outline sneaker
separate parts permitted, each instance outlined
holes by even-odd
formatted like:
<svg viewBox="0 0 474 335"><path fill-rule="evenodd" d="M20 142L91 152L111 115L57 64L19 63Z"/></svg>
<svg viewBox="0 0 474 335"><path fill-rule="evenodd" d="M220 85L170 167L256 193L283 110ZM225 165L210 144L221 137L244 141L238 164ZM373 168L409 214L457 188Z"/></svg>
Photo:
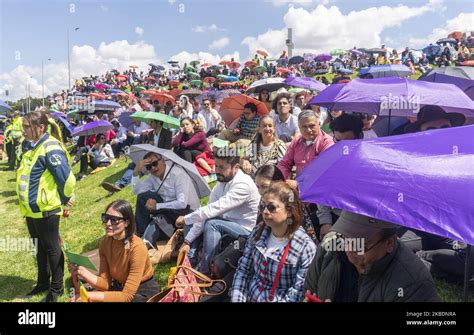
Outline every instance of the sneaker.
<svg viewBox="0 0 474 335"><path fill-rule="evenodd" d="M34 296L39 294L45 292L49 291L49 286L39 286L37 285L28 293L25 295L28 297Z"/></svg>
<svg viewBox="0 0 474 335"><path fill-rule="evenodd" d="M103 182L101 185L104 189L112 193L117 192L121 190L124 187L119 184L114 184L107 182Z"/></svg>
<svg viewBox="0 0 474 335"><path fill-rule="evenodd" d="M84 179L85 177L86 179L86 175L79 175L77 179L77 181L80 181Z"/></svg>

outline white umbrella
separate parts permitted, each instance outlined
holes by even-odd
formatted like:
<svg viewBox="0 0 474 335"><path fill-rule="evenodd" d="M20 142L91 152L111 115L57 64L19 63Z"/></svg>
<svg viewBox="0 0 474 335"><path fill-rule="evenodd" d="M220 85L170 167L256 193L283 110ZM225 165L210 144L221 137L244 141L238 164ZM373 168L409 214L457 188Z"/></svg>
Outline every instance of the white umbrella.
<svg viewBox="0 0 474 335"><path fill-rule="evenodd" d="M289 85L285 83L285 78L266 78L268 79L264 79L253 82L249 87L246 92L246 94L255 93L257 93L264 89L268 90L270 92L278 90L279 88L286 87Z"/></svg>
<svg viewBox="0 0 474 335"><path fill-rule="evenodd" d="M209 195L211 191L206 181L202 177L194 164L188 162L181 158L172 151L171 150L163 149L157 147L149 144L140 144L138 145L132 145L129 152L128 156L136 163L140 160L142 160L146 153L153 152L158 154L166 159L171 161L175 164L181 166L191 178L199 197L201 198Z"/></svg>

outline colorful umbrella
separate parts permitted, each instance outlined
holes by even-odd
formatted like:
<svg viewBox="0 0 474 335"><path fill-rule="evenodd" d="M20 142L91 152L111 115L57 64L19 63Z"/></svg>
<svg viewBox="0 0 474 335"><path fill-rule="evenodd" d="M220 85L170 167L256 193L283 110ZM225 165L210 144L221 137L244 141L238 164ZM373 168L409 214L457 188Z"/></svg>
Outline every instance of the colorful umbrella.
<svg viewBox="0 0 474 335"><path fill-rule="evenodd" d="M311 90L319 92L325 89L327 86L321 83L315 79L306 77L290 77L284 80L287 85Z"/></svg>
<svg viewBox="0 0 474 335"><path fill-rule="evenodd" d="M259 50L257 50L256 53L264 57L268 57L269 55L270 54L266 51L261 49Z"/></svg>
<svg viewBox="0 0 474 335"><path fill-rule="evenodd" d="M195 61L192 61L189 63L192 67L196 68L195 67L200 64L200 61L198 60L193 60Z"/></svg>
<svg viewBox="0 0 474 335"><path fill-rule="evenodd" d="M375 78L392 77L406 77L412 74L411 70L406 66L402 64L389 64L385 65L375 65L367 68L363 68L357 75L362 78L365 77Z"/></svg>
<svg viewBox="0 0 474 335"><path fill-rule="evenodd" d="M220 86L224 88L229 87L230 87L234 86L238 84L238 82L222 82L218 84L220 85Z"/></svg>
<svg viewBox="0 0 474 335"><path fill-rule="evenodd" d="M96 100L92 102L92 110L114 110L118 108L121 108L121 105L119 103L109 100Z"/></svg>
<svg viewBox="0 0 474 335"><path fill-rule="evenodd" d="M257 66L255 67L251 70L255 73L262 73L267 71L267 68L264 66Z"/></svg>
<svg viewBox="0 0 474 335"><path fill-rule="evenodd" d="M224 66L231 66L232 62L233 61L226 60L224 60L218 63L221 65Z"/></svg>
<svg viewBox="0 0 474 335"><path fill-rule="evenodd" d="M188 72L187 75L190 79L194 80L195 79L200 79L200 75L198 73L192 72Z"/></svg>
<svg viewBox="0 0 474 335"><path fill-rule="evenodd" d="M137 86L133 89L137 92L140 92L146 90L146 87L142 86Z"/></svg>
<svg viewBox="0 0 474 335"><path fill-rule="evenodd" d="M258 93L262 90L264 89L269 91L270 92L278 90L280 88L289 86L285 83L285 79L281 78L266 78L268 79L264 79L253 82L249 87L246 92L246 94L254 93Z"/></svg>
<svg viewBox="0 0 474 335"><path fill-rule="evenodd" d="M132 118L136 118L149 122L152 120L154 120L163 122L163 127L175 129L180 127L180 120L162 113L156 112L137 112L131 115Z"/></svg>
<svg viewBox="0 0 474 335"><path fill-rule="evenodd" d="M247 67L252 68L258 64L254 61L251 60L244 63L246 64L243 64Z"/></svg>
<svg viewBox="0 0 474 335"><path fill-rule="evenodd" d="M212 77L207 77L203 79L203 81L208 83L212 83L216 81L216 78Z"/></svg>
<svg viewBox="0 0 474 335"><path fill-rule="evenodd" d="M304 62L304 58L301 56L295 56L289 59L289 65L296 64L300 64Z"/></svg>
<svg viewBox="0 0 474 335"><path fill-rule="evenodd" d="M234 76L228 76L228 77L224 79L224 81L229 82L235 82L239 81L239 78L238 78Z"/></svg>
<svg viewBox="0 0 474 335"><path fill-rule="evenodd" d="M129 68L136 69L138 69L140 67L135 65L130 65Z"/></svg>
<svg viewBox="0 0 474 335"><path fill-rule="evenodd" d="M344 49L338 48L339 49L334 49L329 53L334 56L339 55L344 55L345 51Z"/></svg>
<svg viewBox="0 0 474 335"><path fill-rule="evenodd" d="M188 66L184 69L185 74L186 73L197 71L196 70L194 67Z"/></svg>
<svg viewBox="0 0 474 335"><path fill-rule="evenodd" d="M71 137L82 136L88 136L106 132L111 129L113 129L113 125L108 121L104 120L97 120L99 121L94 121L83 125L78 127L75 127L71 135Z"/></svg>
<svg viewBox="0 0 474 335"><path fill-rule="evenodd" d="M89 93L89 97L92 98L101 100L105 100L106 99L106 95L101 93Z"/></svg>
<svg viewBox="0 0 474 335"><path fill-rule="evenodd" d="M154 101L158 101L161 105L165 105L166 103L170 102L173 104L175 104L175 98L172 96L166 93L158 93L150 96L150 100Z"/></svg>
<svg viewBox="0 0 474 335"><path fill-rule="evenodd" d="M176 99L177 95L178 95L183 91L180 89L174 88L176 89L173 89L167 92L167 94L168 94L174 98Z"/></svg>
<svg viewBox="0 0 474 335"><path fill-rule="evenodd" d="M167 83L171 86L173 86L178 87L180 83L178 80L172 80Z"/></svg>
<svg viewBox="0 0 474 335"><path fill-rule="evenodd" d="M106 85L102 83L99 83L95 84L95 87L100 90L104 90L104 89L108 88L108 85Z"/></svg>
<svg viewBox="0 0 474 335"><path fill-rule="evenodd" d="M202 81L200 80L193 80L188 83L192 86L200 86L202 85Z"/></svg>
<svg viewBox="0 0 474 335"><path fill-rule="evenodd" d="M339 141L307 165L297 179L303 201L330 206L402 225L411 228L442 236L474 245L474 212L472 208L472 196L474 188L474 144L472 140L474 133L474 125L427 131L403 135L364 140ZM458 150L453 153L453 147Z"/></svg>
<svg viewBox="0 0 474 335"><path fill-rule="evenodd" d="M403 116L407 117L413 116L425 105L435 105L441 107L447 112L458 112L470 117L474 117L474 102L460 89L454 85L413 80L393 77L388 78L368 79L355 79L346 84L335 84L331 85L311 99L309 103L332 109L383 115Z"/></svg>
<svg viewBox="0 0 474 335"><path fill-rule="evenodd" d="M160 93L158 90L154 89L147 89L149 90L144 90L139 93L142 95L150 95Z"/></svg>
<svg viewBox="0 0 474 335"><path fill-rule="evenodd" d="M156 82L157 81L156 78L155 78L151 76L148 77L144 80L148 82L149 81L155 81Z"/></svg>
<svg viewBox="0 0 474 335"><path fill-rule="evenodd" d="M327 54L320 54L318 55L313 59L318 62L323 62L330 61L332 58L332 56Z"/></svg>
<svg viewBox="0 0 474 335"><path fill-rule="evenodd" d="M199 65L204 68L212 66L213 65L209 63L206 63Z"/></svg>
<svg viewBox="0 0 474 335"><path fill-rule="evenodd" d="M5 113L12 110L12 109L4 100L0 99L0 113Z"/></svg>
<svg viewBox="0 0 474 335"><path fill-rule="evenodd" d="M280 68L282 67L276 69L276 71L277 73L281 73L286 74L291 72L291 70L287 68Z"/></svg>
<svg viewBox="0 0 474 335"><path fill-rule="evenodd" d="M447 75L440 73L433 73L433 74L419 79L419 80L432 82L441 83L453 84L458 87L467 95L474 101L474 80L465 79L458 77Z"/></svg>
<svg viewBox="0 0 474 335"><path fill-rule="evenodd" d="M128 76L126 75L117 75L116 78L118 81L126 81L128 78Z"/></svg>
<svg viewBox="0 0 474 335"><path fill-rule="evenodd" d="M254 103L257 107L257 115L263 115L268 114L268 110L265 104L244 94L239 94L241 95L232 96L225 98L221 104L219 113L222 117L228 127L234 121L241 116L244 110L244 106L248 103Z"/></svg>
<svg viewBox="0 0 474 335"><path fill-rule="evenodd" d="M227 75L219 74L218 76L217 74L217 79L224 80L228 78L228 76Z"/></svg>
<svg viewBox="0 0 474 335"><path fill-rule="evenodd" d="M431 70L431 71L420 76L419 80L431 76L435 76L435 77L440 74L448 76L460 78L468 80L474 80L474 68L462 66L447 66L443 67L438 67ZM436 80L431 80L434 81Z"/></svg>

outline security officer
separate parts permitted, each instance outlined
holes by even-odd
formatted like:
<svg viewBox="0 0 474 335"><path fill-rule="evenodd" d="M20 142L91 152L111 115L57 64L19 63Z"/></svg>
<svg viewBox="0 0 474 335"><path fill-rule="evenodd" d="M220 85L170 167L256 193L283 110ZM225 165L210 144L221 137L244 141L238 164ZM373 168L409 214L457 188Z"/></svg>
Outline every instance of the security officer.
<svg viewBox="0 0 474 335"><path fill-rule="evenodd" d="M11 151L12 155L12 158L10 162L9 168L12 170L18 166L21 160L23 136L22 135L22 118L19 111L15 111L13 115L12 125L11 132L11 136L13 140L13 147Z"/></svg>
<svg viewBox="0 0 474 335"><path fill-rule="evenodd" d="M25 217L31 238L37 240L37 251L36 255L38 271L38 277L36 287L27 295L35 295L49 290L44 302L56 301L63 292L64 257L60 246L59 227L60 217L63 212L63 205L71 206L74 186L76 181L68 162L66 154L61 143L47 132L49 123L45 111L33 111L23 116L23 133L30 146L24 155L17 173L17 192L19 199L21 213Z"/></svg>

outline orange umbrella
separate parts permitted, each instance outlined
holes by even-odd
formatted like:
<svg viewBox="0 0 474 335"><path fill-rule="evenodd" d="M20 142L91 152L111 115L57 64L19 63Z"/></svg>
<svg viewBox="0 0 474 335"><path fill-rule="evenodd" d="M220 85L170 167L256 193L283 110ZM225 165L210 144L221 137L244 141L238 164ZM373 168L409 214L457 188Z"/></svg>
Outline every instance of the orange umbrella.
<svg viewBox="0 0 474 335"><path fill-rule="evenodd" d="M133 65L128 66L133 69L135 69L139 68L139 66Z"/></svg>
<svg viewBox="0 0 474 335"><path fill-rule="evenodd" d="M161 92L162 93L153 94L150 99L150 100L155 101L159 101L160 105L164 105L168 102L171 102L173 105L175 102L175 98L169 94Z"/></svg>
<svg viewBox="0 0 474 335"><path fill-rule="evenodd" d="M218 84L222 87L231 87L239 83L237 82L222 82Z"/></svg>
<svg viewBox="0 0 474 335"><path fill-rule="evenodd" d="M267 57L269 56L268 52L264 50L260 50L262 49L258 50L257 49L256 53L262 56Z"/></svg>
<svg viewBox="0 0 474 335"><path fill-rule="evenodd" d="M177 95L179 95L183 90L175 88L176 89L173 89L167 92L167 94L171 96L175 99L176 99Z"/></svg>
<svg viewBox="0 0 474 335"><path fill-rule="evenodd" d="M167 83L171 86L176 86L176 87L181 83L177 80L172 80Z"/></svg>
<svg viewBox="0 0 474 335"><path fill-rule="evenodd" d="M205 63L200 65L202 67L209 67L213 65L209 63Z"/></svg>
<svg viewBox="0 0 474 335"><path fill-rule="evenodd" d="M228 60L224 60L219 63L219 64L223 66L227 65L228 66L232 66L230 65L234 62Z"/></svg>
<svg viewBox="0 0 474 335"><path fill-rule="evenodd" d="M145 79L147 81L155 81L156 82L157 81L156 78L150 76Z"/></svg>
<svg viewBox="0 0 474 335"><path fill-rule="evenodd" d="M89 97L94 98L100 100L104 100L106 99L106 95L99 93L91 93L90 92Z"/></svg>
<svg viewBox="0 0 474 335"><path fill-rule="evenodd" d="M211 83L215 82L216 78L212 77L207 77L202 80L205 82Z"/></svg>
<svg viewBox="0 0 474 335"><path fill-rule="evenodd" d="M284 73L285 74L290 72L292 71L287 68L278 68L277 67L276 72Z"/></svg>
<svg viewBox="0 0 474 335"><path fill-rule="evenodd" d="M126 75L117 75L116 78L118 81L124 81L128 79L128 76Z"/></svg>
<svg viewBox="0 0 474 335"><path fill-rule="evenodd" d="M140 92L140 94L145 95L151 95L155 94L160 93L158 90L154 89L147 89L149 90L144 90Z"/></svg>
<svg viewBox="0 0 474 335"><path fill-rule="evenodd" d="M251 60L246 62L245 61L245 66L251 68L257 65L257 63Z"/></svg>
<svg viewBox="0 0 474 335"><path fill-rule="evenodd" d="M256 105L257 109L257 115L264 115L269 113L269 112L265 104L255 99L243 94L239 95L231 96L224 99L220 107L219 113L226 124L228 126L243 114L245 104L252 103Z"/></svg>
<svg viewBox="0 0 474 335"><path fill-rule="evenodd" d="M232 61L231 63L230 61L230 66L233 67L240 67L240 63L236 61Z"/></svg>

